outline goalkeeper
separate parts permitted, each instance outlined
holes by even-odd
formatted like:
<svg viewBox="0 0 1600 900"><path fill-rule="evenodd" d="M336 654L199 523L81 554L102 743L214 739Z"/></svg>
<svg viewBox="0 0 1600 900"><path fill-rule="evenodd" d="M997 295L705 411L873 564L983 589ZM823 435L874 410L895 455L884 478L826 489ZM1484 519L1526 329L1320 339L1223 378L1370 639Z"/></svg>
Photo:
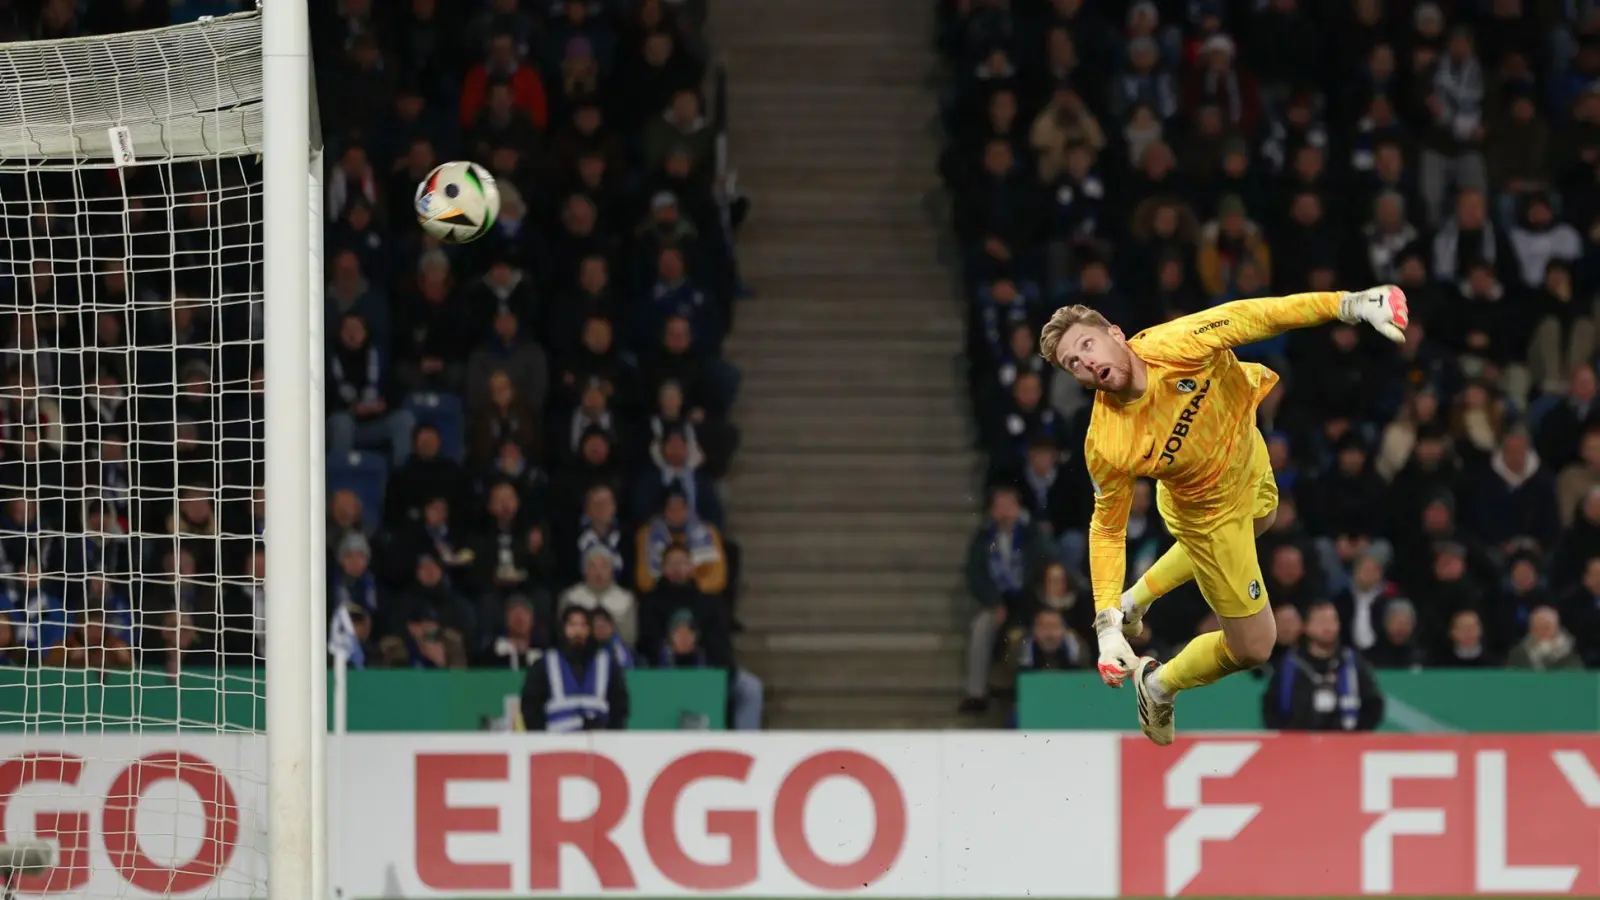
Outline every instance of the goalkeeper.
<svg viewBox="0 0 1600 900"><path fill-rule="evenodd" d="M1096 394L1083 452L1096 493L1088 548L1102 679L1115 688L1133 676L1142 731L1161 746L1173 742L1175 695L1267 661L1277 634L1256 553L1255 539L1275 521L1278 494L1263 437L1255 426L1255 409L1279 378L1262 365L1240 362L1231 348L1325 322L1368 323L1392 341L1403 342L1408 315L1403 291L1385 286L1351 293L1311 293L1231 302L1148 329L1129 339L1099 313L1080 304L1059 309L1041 331L1041 354ZM1126 636L1137 634L1151 602L1193 578L1221 624L1220 631L1197 636L1166 665L1135 657ZM1157 506L1177 542L1124 594L1126 526L1136 478L1157 480Z"/></svg>

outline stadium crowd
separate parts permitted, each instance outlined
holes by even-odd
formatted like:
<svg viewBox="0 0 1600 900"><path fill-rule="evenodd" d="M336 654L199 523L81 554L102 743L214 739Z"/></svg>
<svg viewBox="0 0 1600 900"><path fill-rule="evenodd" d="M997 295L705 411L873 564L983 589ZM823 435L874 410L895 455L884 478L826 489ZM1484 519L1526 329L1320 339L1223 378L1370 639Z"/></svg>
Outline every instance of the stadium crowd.
<svg viewBox="0 0 1600 900"><path fill-rule="evenodd" d="M1084 566L1092 490L1080 455L1091 399L1036 353L1039 325L1060 305L1086 303L1131 333L1235 298L1401 284L1414 316L1403 348L1337 323L1238 348L1285 376L1259 412L1283 502L1275 525L1258 547L1285 654L1315 621L1306 651L1326 647L1331 632L1374 667L1512 666L1543 669L1600 665L1600 397L1595 370L1600 272L1600 5L1549 0L1131 0L942 0L939 46L951 72L941 112L950 139L938 165L953 202L969 311L970 388L990 471L987 520L973 539L965 576L975 604L965 710L986 708L992 655L1001 647L1023 669L1092 667L1095 654ZM1191 585L1156 603L1135 648L1160 657L1216 623ZM1128 526L1129 579L1137 578L1171 542L1143 484ZM1317 651L1320 667L1337 667L1343 654Z"/></svg>
<svg viewBox="0 0 1600 900"><path fill-rule="evenodd" d="M311 4L321 130L325 147L329 615L333 647L357 667L524 668L568 656L581 683L598 647L618 666L727 667L736 727L760 727L761 685L733 664L738 546L724 535L719 482L739 442L728 416L740 378L720 354L737 293L726 207L719 201L702 0L476 0L472 3L341 1ZM3 467L6 586L0 636L6 660L204 670L258 659L261 621L262 524L260 303L255 162L156 166L74 176L42 173L10 196L40 198L32 216L7 207L6 317ZM0 2L0 40L102 35L254 7L224 0L130 0L101 4ZM414 224L414 187L435 164L470 158L495 173L503 200L493 231L470 246L439 246ZM567 645L572 608L593 624L590 650Z"/></svg>

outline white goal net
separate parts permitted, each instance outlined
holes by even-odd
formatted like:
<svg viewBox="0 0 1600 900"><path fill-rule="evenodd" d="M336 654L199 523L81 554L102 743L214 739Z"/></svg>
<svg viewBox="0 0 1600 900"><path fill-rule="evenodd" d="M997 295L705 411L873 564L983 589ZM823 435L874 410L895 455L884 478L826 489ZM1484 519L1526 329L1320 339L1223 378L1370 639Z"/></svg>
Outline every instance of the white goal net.
<svg viewBox="0 0 1600 900"><path fill-rule="evenodd" d="M264 648L263 219L261 153L263 81L261 19L251 13L150 32L0 46L0 844L48 841L51 867L0 873L18 892L103 898L264 897L267 873Z"/></svg>

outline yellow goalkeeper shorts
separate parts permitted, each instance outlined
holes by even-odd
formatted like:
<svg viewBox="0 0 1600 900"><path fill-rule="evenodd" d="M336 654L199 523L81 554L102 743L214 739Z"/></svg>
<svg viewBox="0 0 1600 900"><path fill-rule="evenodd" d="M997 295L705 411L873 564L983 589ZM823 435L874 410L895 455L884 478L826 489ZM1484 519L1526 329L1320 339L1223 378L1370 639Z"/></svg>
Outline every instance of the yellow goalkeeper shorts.
<svg viewBox="0 0 1600 900"><path fill-rule="evenodd" d="M1247 617L1266 607L1269 601L1257 553L1254 522L1278 508L1279 496L1264 439L1259 430L1253 430L1253 441L1249 501L1239 505L1231 515L1186 528L1186 518L1163 485L1157 484L1157 506L1175 539L1182 545L1191 559L1197 585L1207 603L1218 617Z"/></svg>

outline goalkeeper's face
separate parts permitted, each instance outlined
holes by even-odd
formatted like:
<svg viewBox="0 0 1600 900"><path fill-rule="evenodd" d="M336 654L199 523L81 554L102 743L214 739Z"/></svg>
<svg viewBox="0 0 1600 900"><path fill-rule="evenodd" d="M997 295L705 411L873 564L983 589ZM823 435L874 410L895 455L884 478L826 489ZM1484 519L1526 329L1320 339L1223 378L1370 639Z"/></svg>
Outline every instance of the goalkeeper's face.
<svg viewBox="0 0 1600 900"><path fill-rule="evenodd" d="M1113 326L1107 329L1090 324L1077 324L1067 330L1057 348L1057 363L1086 389L1118 393L1127 390L1132 383L1133 371L1133 355L1120 328Z"/></svg>

